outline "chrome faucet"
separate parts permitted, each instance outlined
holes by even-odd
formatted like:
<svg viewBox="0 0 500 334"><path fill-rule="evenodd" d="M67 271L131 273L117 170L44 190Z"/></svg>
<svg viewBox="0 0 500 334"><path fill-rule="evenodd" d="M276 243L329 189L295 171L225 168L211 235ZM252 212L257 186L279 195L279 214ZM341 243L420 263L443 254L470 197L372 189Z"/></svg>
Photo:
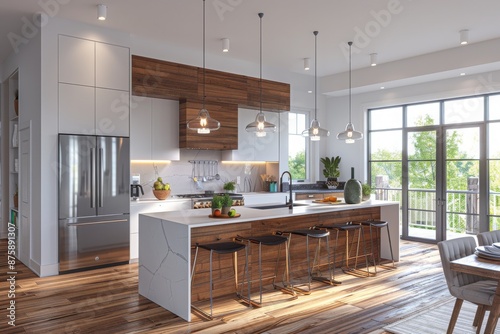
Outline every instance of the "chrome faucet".
<svg viewBox="0 0 500 334"><path fill-rule="evenodd" d="M293 208L293 203L292 184L292 177L290 172L289 171L285 171L281 174L280 179L280 192L283 192L283 176L286 174L288 174L289 178L289 194L290 198L289 201L286 201L285 205L288 205L290 210L291 209Z"/></svg>

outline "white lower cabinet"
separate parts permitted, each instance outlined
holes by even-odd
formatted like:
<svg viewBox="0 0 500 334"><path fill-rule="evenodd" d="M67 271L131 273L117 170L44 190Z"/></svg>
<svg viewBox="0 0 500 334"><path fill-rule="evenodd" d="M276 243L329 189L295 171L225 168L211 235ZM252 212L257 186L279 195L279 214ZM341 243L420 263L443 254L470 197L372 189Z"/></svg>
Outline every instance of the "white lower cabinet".
<svg viewBox="0 0 500 334"><path fill-rule="evenodd" d="M138 236L139 214L144 213L175 211L192 209L191 208L192 203L190 199L168 199L164 201L152 200L131 202L130 207L130 258L133 262L138 259Z"/></svg>

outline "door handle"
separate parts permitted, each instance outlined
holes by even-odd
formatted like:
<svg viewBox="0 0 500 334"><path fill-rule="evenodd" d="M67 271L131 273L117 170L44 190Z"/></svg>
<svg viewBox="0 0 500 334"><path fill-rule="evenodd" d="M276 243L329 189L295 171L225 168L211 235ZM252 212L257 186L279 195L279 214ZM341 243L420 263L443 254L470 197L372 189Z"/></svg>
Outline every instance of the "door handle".
<svg viewBox="0 0 500 334"><path fill-rule="evenodd" d="M91 178L90 187L91 202L90 204L93 209L96 205L96 200L95 185L96 181L95 160L95 150L92 148L90 148L90 160Z"/></svg>
<svg viewBox="0 0 500 334"><path fill-rule="evenodd" d="M73 223L67 223L68 228L69 227L74 226L78 226L95 225L102 224L115 223L126 222L129 220L125 219L118 219L116 220L98 221L91 222Z"/></svg>
<svg viewBox="0 0 500 334"><path fill-rule="evenodd" d="M104 198L103 189L103 181L104 177L102 167L103 148L99 148L99 164L98 162L99 168L99 180L98 184L99 198L99 207L103 207L103 196Z"/></svg>

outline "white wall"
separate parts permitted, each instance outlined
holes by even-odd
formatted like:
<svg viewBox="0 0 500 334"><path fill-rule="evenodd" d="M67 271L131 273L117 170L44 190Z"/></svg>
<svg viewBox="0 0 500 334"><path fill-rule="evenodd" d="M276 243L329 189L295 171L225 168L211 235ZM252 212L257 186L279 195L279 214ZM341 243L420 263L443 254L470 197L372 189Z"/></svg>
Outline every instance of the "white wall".
<svg viewBox="0 0 500 334"><path fill-rule="evenodd" d="M366 111L371 108L434 100L438 99L458 97L485 93L500 92L500 71L478 74L448 79L384 90L378 90L374 92L352 95L352 121L356 130L363 132L366 137ZM365 141L359 141L353 144L346 144L342 141L338 141L335 137L338 132L343 131L348 120L348 96L341 97L328 97L327 102L327 126L332 133L333 138L329 142L327 151L329 156L338 155L342 157L341 168L341 180L347 180L350 176L350 167L354 167L357 179L363 181L367 179L366 171L367 157Z"/></svg>

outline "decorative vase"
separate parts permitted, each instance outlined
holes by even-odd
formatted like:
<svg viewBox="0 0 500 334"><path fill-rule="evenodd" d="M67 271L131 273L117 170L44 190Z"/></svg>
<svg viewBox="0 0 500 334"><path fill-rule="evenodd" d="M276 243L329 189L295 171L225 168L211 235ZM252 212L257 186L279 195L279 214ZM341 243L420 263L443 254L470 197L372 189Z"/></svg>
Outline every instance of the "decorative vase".
<svg viewBox="0 0 500 334"><path fill-rule="evenodd" d="M231 208L231 206L223 206L221 212L221 214L226 215L228 214Z"/></svg>
<svg viewBox="0 0 500 334"><path fill-rule="evenodd" d="M17 123L13 125L12 143L12 147L18 147L18 127Z"/></svg>
<svg viewBox="0 0 500 334"><path fill-rule="evenodd" d="M346 203L349 204L356 204L361 203L362 197L362 189L361 182L355 179L354 178L354 168L351 168L351 179L349 179L346 183L344 187L344 198Z"/></svg>

